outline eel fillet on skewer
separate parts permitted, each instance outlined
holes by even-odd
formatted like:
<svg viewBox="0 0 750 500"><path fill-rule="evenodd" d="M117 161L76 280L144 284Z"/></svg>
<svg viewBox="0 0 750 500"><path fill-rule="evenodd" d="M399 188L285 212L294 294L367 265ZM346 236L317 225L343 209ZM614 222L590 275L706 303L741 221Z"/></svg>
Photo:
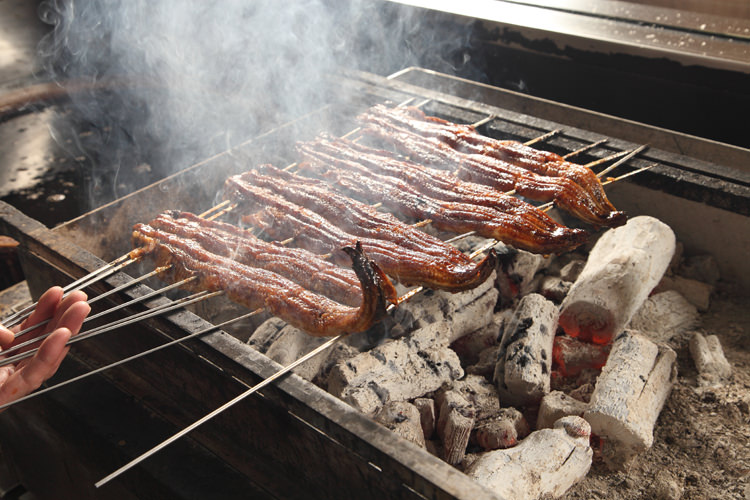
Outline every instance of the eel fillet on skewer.
<svg viewBox="0 0 750 500"><path fill-rule="evenodd" d="M257 267L274 272L295 282L304 288L323 295L343 304L357 307L362 301L361 284L355 273L351 269L340 267L306 250L267 242L256 237L249 231L225 222L207 220L189 212L177 211L169 211L161 214L147 224L152 227L196 242L208 251L224 257L230 258L248 266ZM398 298L396 290L387 278L383 282L383 290L389 302L397 302Z"/></svg>
<svg viewBox="0 0 750 500"><path fill-rule="evenodd" d="M514 190L520 195L536 201L546 202L553 201L564 210L585 221L597 226L617 226L623 224L627 217L623 212L614 210L609 202L604 203L599 197L567 177L541 175L487 153L487 147L480 150L470 148L466 151L454 148L454 144L462 144L457 137L446 138L445 134L422 130L421 126L408 126L426 123L413 120L405 122L391 115L384 106L376 106L358 118L363 125L363 132L391 144L400 152L421 163L443 169L453 170L456 176L463 180L487 185L505 191Z"/></svg>
<svg viewBox="0 0 750 500"><path fill-rule="evenodd" d="M541 210L521 200L483 185L462 181L446 172L429 168L393 157L389 152L370 148L349 141L320 137L314 141L299 144L298 148L309 162L302 167L316 166L313 170L369 201L380 201L389 207L417 218L429 218L437 228L457 232L473 231L483 236L494 238L521 249L537 253L558 253L574 249L587 239L586 231L571 229L559 224Z"/></svg>
<svg viewBox="0 0 750 500"><path fill-rule="evenodd" d="M177 236L155 228L147 224L136 224L133 231L133 245L141 248L140 253L149 254L155 261L157 266L170 266L160 276L164 279L176 282L192 276L199 278L189 282L185 287L192 290L224 291L230 299L251 309L264 307L272 314L313 336L333 336L366 330L386 314L386 300L382 288L382 282L385 277L376 265L366 257L360 246L343 248L342 251L350 256L354 272L360 280L363 300L359 308L346 306L304 288L289 279L267 270L245 265L232 259L209 252L193 240Z"/></svg>
<svg viewBox="0 0 750 500"><path fill-rule="evenodd" d="M374 260L386 274L405 285L418 285L455 292L474 288L486 280L495 269L496 257L493 250L480 262L475 262L452 246L369 206L328 190L303 189L307 186L315 187L314 182L269 166L265 170L273 175L265 175L252 171L229 178L225 184L225 196L240 204L242 210L252 212L243 217L247 222L262 229L269 237L280 240L292 237L296 245L314 252L329 253L335 262L341 262L340 248L359 241L368 256ZM299 179L299 183L287 182L295 177Z"/></svg>

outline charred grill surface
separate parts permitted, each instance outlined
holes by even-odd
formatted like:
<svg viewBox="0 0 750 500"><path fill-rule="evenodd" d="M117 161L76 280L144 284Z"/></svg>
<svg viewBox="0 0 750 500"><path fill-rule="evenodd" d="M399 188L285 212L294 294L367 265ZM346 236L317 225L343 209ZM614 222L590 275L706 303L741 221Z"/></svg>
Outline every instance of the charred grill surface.
<svg viewBox="0 0 750 500"><path fill-rule="evenodd" d="M423 135L419 130L408 127L386 114L379 113L381 106L377 106L359 117L365 133L391 144L402 153L423 164L453 171L456 176L462 180L487 185L503 191L515 190L518 194L533 200L545 202L553 201L563 209L581 219L597 226L615 226L623 224L626 219L625 214L602 206L595 197L569 178L540 175L490 155L460 151L452 147L449 143L434 135Z"/></svg>
<svg viewBox="0 0 750 500"><path fill-rule="evenodd" d="M298 148L306 158L315 164L336 166L341 168L328 171L329 176L346 183L348 189L356 181L358 197L371 192L371 202L381 195L384 203L393 202L393 198L403 199L397 192L404 192L406 185L415 200L419 194L419 209L410 208L416 204L394 206L399 210L409 209L412 216L430 218L437 227L452 230L460 216L453 211L460 210L463 214L473 212L476 225L471 224L471 217L463 217L462 230L468 227L485 236L496 238L522 249L540 253L550 253L573 249L585 241L587 235L583 230L566 228L556 222L540 210L527 203L486 186L462 181L451 174L397 158L387 151L375 149L342 139L333 139L323 136L314 141L299 144ZM381 190L373 193L369 176Z"/></svg>
<svg viewBox="0 0 750 500"><path fill-rule="evenodd" d="M248 231L231 224L207 220L189 212L171 211L161 214L148 224L152 227L194 241L208 251L237 261L243 264L268 270L290 279L304 288L324 295L338 302L351 306L359 306L362 301L361 285L353 270L340 267L306 250L288 247L263 241ZM384 291L389 301L397 301L397 292L389 283L384 283Z"/></svg>
<svg viewBox="0 0 750 500"><path fill-rule="evenodd" d="M494 270L496 259L493 251L481 262L476 263L450 245L402 223L393 217L375 212L372 208L332 192L313 180L282 172L268 165L265 169L271 176L252 171L227 179L224 193L231 199L241 204L243 209L257 212L246 216L246 220L265 231L272 239L284 239L293 237L295 245L315 252L330 253L335 261L340 262L342 257L339 249L358 240L366 252L389 276L406 285L419 285L452 291L459 291L474 288L488 278ZM345 231L342 227L351 228L356 234ZM331 221L321 214L332 217Z"/></svg>
<svg viewBox="0 0 750 500"><path fill-rule="evenodd" d="M159 266L172 266L160 276L175 282L193 276L199 278L188 283L185 287L191 290L224 291L230 299L251 309L264 307L272 314L313 336L333 336L346 333L353 333L365 330L386 314L386 300L381 289L383 276L375 264L366 258L360 247L347 247L342 250L350 256L354 270L361 284L362 303L359 308L346 306L308 290L296 283L274 272L246 265L229 258L209 252L196 241L169 233L146 224L136 224L133 233L133 245L143 247Z"/></svg>

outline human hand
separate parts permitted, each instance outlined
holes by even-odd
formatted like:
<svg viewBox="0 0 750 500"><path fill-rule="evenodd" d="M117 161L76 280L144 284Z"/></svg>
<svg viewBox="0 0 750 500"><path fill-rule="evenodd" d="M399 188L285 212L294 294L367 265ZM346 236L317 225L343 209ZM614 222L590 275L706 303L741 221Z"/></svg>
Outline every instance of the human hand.
<svg viewBox="0 0 750 500"><path fill-rule="evenodd" d="M8 329L0 326L0 349L5 350L35 337L52 332L41 344L33 357L22 360L16 364L0 367L0 405L9 403L26 395L37 389L41 384L55 373L70 348L65 346L71 336L78 333L85 318L90 311L90 306L86 303L87 297L85 293L76 291L63 298L63 290L59 287L52 287L41 296L34 311L21 325ZM39 323L50 318L48 323L37 328L17 339L13 339L16 332ZM23 349L21 352L37 347L32 345Z"/></svg>

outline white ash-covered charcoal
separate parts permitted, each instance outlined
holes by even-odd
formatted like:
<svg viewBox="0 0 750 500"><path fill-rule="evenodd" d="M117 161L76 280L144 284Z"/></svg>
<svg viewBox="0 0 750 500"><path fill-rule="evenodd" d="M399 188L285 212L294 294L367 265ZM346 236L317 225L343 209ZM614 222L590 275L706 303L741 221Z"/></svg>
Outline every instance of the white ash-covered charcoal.
<svg viewBox="0 0 750 500"><path fill-rule="evenodd" d="M279 337L283 328L288 326L285 321L276 317L273 317L268 319L259 325L252 334L247 342L251 347L264 354L268 349Z"/></svg>
<svg viewBox="0 0 750 500"><path fill-rule="evenodd" d="M582 416L589 405L560 391L553 391L543 397L541 402L537 418L536 429L547 428L552 428L555 422L561 418L568 416Z"/></svg>
<svg viewBox="0 0 750 500"><path fill-rule="evenodd" d="M673 290L679 292L687 301L693 305L700 311L704 312L709 309L711 298L714 288L712 285L699 281L679 276L664 276L653 292L658 293Z"/></svg>
<svg viewBox="0 0 750 500"><path fill-rule="evenodd" d="M358 349L344 342L337 342L330 350L317 375L312 381L317 385L321 387L328 387L328 378L333 367L339 363L357 356L360 352Z"/></svg>
<svg viewBox="0 0 750 500"><path fill-rule="evenodd" d="M453 312L447 316L446 320L451 322L452 325L451 334L447 342L452 343L464 336L470 333L493 323L494 316L493 311L498 299L499 292L496 288L492 288L472 302Z"/></svg>
<svg viewBox="0 0 750 500"><path fill-rule="evenodd" d="M522 413L513 407L509 407L501 409L492 416L479 420L476 424L471 436L471 442L476 444L486 450L492 450L508 448L517 445L519 441L527 436L530 431L529 425Z"/></svg>
<svg viewBox="0 0 750 500"><path fill-rule="evenodd" d="M495 369L493 379L500 395L503 406L523 406L538 403L550 389L550 382L553 341L557 325L558 311L554 304L538 294L530 294L523 297L514 311L513 317L505 327L501 343L502 348Z"/></svg>
<svg viewBox="0 0 750 500"><path fill-rule="evenodd" d="M451 344L451 348L458 354L464 365L470 365L474 364L478 361L480 353L490 347L497 345L500 341L499 336L504 324L512 316L512 310L506 309L493 313L491 322L484 326L459 338Z"/></svg>
<svg viewBox="0 0 750 500"><path fill-rule="evenodd" d="M316 337L309 335L295 327L287 324L273 336L273 340L265 352L267 357L284 366L293 362L327 341L326 337ZM325 353L312 358L294 368L293 372L308 380L312 380L319 372L324 364L329 353ZM266 338L264 343L267 344L270 338Z"/></svg>
<svg viewBox="0 0 750 500"><path fill-rule="evenodd" d="M704 336L699 332L695 332L689 342L689 349L694 362L699 374L699 383L704 386L719 385L730 378L732 374L732 367L725 356L719 338L715 335L710 335Z"/></svg>
<svg viewBox="0 0 750 500"><path fill-rule="evenodd" d="M483 328L493 323L493 311L499 292L493 288L480 295L474 300L465 304L459 310L449 310L434 321L426 322L423 317L413 324L418 328L414 331L431 332L427 335L435 340L434 342L443 345L448 345L468 334Z"/></svg>
<svg viewBox="0 0 750 500"><path fill-rule="evenodd" d="M432 438L435 431L437 420L437 413L434 399L430 398L417 398L412 402L419 412L420 416L420 420L424 437L428 440Z"/></svg>
<svg viewBox="0 0 750 500"><path fill-rule="evenodd" d="M539 282L534 282L537 273L547 268L554 258L519 250L503 253L498 252L498 270L496 280L497 287L500 291L501 304L509 304L513 302L519 297L524 296L533 291Z"/></svg>
<svg viewBox="0 0 750 500"><path fill-rule="evenodd" d="M556 498L561 496L572 486L584 478L590 469L593 453L589 444L590 430L588 423L579 417L566 417L557 421L552 429L543 429L533 432L515 447L487 452L480 455L464 472L496 493L499 497L517 500L534 500L542 498Z"/></svg>
<svg viewBox="0 0 750 500"><path fill-rule="evenodd" d="M641 216L630 219L624 226L608 230L594 245L585 267L561 305L560 324L568 335L597 343L608 343L623 330L631 318L663 276L669 264L675 249L675 235L667 225L652 217Z"/></svg>
<svg viewBox="0 0 750 500"><path fill-rule="evenodd" d="M603 452L604 458L612 468L621 468L634 456L650 448L653 442L653 428L676 379L675 352L670 348L656 344L638 332L627 330L615 339L607 362L597 380L596 385L584 417L591 425L592 432L607 441L607 447Z"/></svg>
<svg viewBox="0 0 750 500"><path fill-rule="evenodd" d="M678 274L683 277L705 283L714 287L720 279L720 270L718 264L713 256L706 254L686 257L682 262L678 269Z"/></svg>
<svg viewBox="0 0 750 500"><path fill-rule="evenodd" d="M580 275L586 264L586 261L583 259L573 259L566 264L560 269L559 276L562 280L570 282L575 282Z"/></svg>
<svg viewBox="0 0 750 500"><path fill-rule="evenodd" d="M564 280L556 276L545 276L540 279L538 289L538 293L550 300L558 304L562 302L567 295L572 285L572 282Z"/></svg>
<svg viewBox="0 0 750 500"><path fill-rule="evenodd" d="M568 377L576 376L584 370L592 369L599 370L603 367L607 360L611 348L611 344L595 344L587 342L565 335L559 335L554 338L553 345L553 354L554 368L561 376Z"/></svg>
<svg viewBox="0 0 750 500"><path fill-rule="evenodd" d="M400 305L393 313L393 319L409 331L446 319L453 319L456 312L460 313L474 302L483 303L491 301L492 296L484 297L488 292L494 294L496 302L497 293L494 289L494 274L484 282L473 289L457 293L429 290L417 295L407 302ZM464 334L482 327L477 325L473 330L465 331ZM493 307L489 309L491 315ZM460 327L464 329L472 327Z"/></svg>
<svg viewBox="0 0 750 500"><path fill-rule="evenodd" d="M471 403L456 391L443 391L436 399L439 415L436 430L442 442L443 458L449 465L458 465L464 457L475 421L475 413Z"/></svg>
<svg viewBox="0 0 750 500"><path fill-rule="evenodd" d="M671 290L651 295L638 310L629 323L628 328L639 331L647 335L656 342L663 343L678 335L695 327L700 321L700 316L695 306L691 304L677 291Z"/></svg>
<svg viewBox="0 0 750 500"><path fill-rule="evenodd" d="M458 464L462 459L471 435L475 422L498 414L500 410L500 404L495 387L483 377L475 375L468 375L463 379L454 381L452 384L444 386L436 395L435 399L438 410L438 421L437 428L438 436L443 440L443 451L445 460L452 465Z"/></svg>
<svg viewBox="0 0 750 500"><path fill-rule="evenodd" d="M401 339L392 340L334 366L328 378L328 391L366 414L371 415L378 411L387 401L404 401L423 396L438 389L444 384L463 377L464 373L457 355L444 344L436 342L430 329L420 329Z"/></svg>
<svg viewBox="0 0 750 500"><path fill-rule="evenodd" d="M419 410L413 404L406 402L389 402L378 412L374 419L376 421L405 439L425 449L425 438L422 429Z"/></svg>
<svg viewBox="0 0 750 500"><path fill-rule="evenodd" d="M450 386L445 388L439 392L437 397L446 392L451 391L459 393L471 406L478 420L484 419L496 414L500 411L500 401L495 386L482 376L470 374L459 380L454 381Z"/></svg>
<svg viewBox="0 0 750 500"><path fill-rule="evenodd" d="M488 378L492 378L499 358L505 352L501 345L497 344L486 349L480 352L476 363L467 367L466 368L466 373L469 374L480 375Z"/></svg>
<svg viewBox="0 0 750 500"><path fill-rule="evenodd" d="M461 309L447 313L445 317L429 323L422 325L422 320L415 322L419 327L407 335L411 337L425 339L432 343L446 346L453 343L468 334L493 324L493 309L497 299L497 290L491 288Z"/></svg>
<svg viewBox="0 0 750 500"><path fill-rule="evenodd" d="M585 382L570 391L568 394L572 398L585 403L588 404L594 391L595 386L595 377L592 377L594 382Z"/></svg>

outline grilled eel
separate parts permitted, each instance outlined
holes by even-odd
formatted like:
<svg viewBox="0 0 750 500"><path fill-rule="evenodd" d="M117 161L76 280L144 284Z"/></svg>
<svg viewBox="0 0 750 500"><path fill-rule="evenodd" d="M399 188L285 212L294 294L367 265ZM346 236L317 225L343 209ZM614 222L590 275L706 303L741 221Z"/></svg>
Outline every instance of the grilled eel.
<svg viewBox="0 0 750 500"><path fill-rule="evenodd" d="M412 198L422 195L418 208L407 208L413 216L430 218L437 227L452 230L455 223L451 210L473 211L474 217L467 217L462 228L473 218L478 220L475 230L482 235L499 239L518 248L538 253L550 253L571 250L583 243L587 236L584 230L566 228L535 207L519 199L483 185L462 181L449 173L399 159L387 151L374 149L346 140L320 136L316 140L298 144L298 149L306 158L324 165L335 165L345 172L349 183L354 179L362 186L360 176L365 179L374 173L380 192L370 192L373 200L385 191L403 190L404 184L412 189ZM394 203L390 194L382 199L383 203ZM403 203L396 201L398 210L404 210ZM490 221L486 223L482 217L491 217ZM464 205L472 205L476 207L472 210ZM339 175L331 173L337 180Z"/></svg>
<svg viewBox="0 0 750 500"><path fill-rule="evenodd" d="M287 247L267 242L256 237L251 232L228 223L207 220L189 212L175 211L167 211L148 223L152 227L186 239L193 240L209 252L238 261L243 264L271 271L291 280L309 290L321 294L345 305L358 306L362 301L361 284L355 273L350 269L344 268L322 259L318 255L302 249ZM382 288L387 300L393 303L399 301L397 292L386 276L382 275Z"/></svg>
<svg viewBox="0 0 750 500"><path fill-rule="evenodd" d="M552 177L531 172L508 162L489 155L456 150L448 143L437 137L420 134L388 118L378 114L364 113L358 118L363 124L363 132L391 144L403 154L410 156L412 160L440 168L454 170L454 174L462 180L487 185L503 191L514 190L520 195L533 200L544 202L554 201L559 207L575 216L596 226L616 226L625 223L626 215L622 212L614 211L604 206L591 194L575 182L565 177Z"/></svg>
<svg viewBox="0 0 750 500"><path fill-rule="evenodd" d="M248 210L257 212L246 215L243 219L261 229L270 237L278 240L293 237L295 245L314 252L329 253L335 262L341 262L340 248L358 240L366 252L386 274L405 285L418 285L455 292L474 288L486 280L495 269L496 256L493 250L478 264L450 245L421 231L402 223L390 215L377 212L372 208L326 189L315 192L307 192L287 181L290 176L298 177L268 166L274 176L264 176L255 171L231 177L225 183L225 195Z"/></svg>
<svg viewBox="0 0 750 500"><path fill-rule="evenodd" d="M209 252L195 241L169 233L146 224L135 224L133 232L133 244L142 248L141 252L150 254L158 266L171 266L168 270L161 273L159 277L176 282L192 276L198 277L183 287L190 290L224 291L230 299L251 309L262 307L281 319L313 336L329 336L364 331L386 314L386 302L382 289L382 276L377 266L367 258L359 245L341 249L351 257L353 269L360 281L363 300L359 308L346 306L308 290L296 283L274 272L246 265L226 257Z"/></svg>
<svg viewBox="0 0 750 500"><path fill-rule="evenodd" d="M597 200L599 206L612 211L617 211L609 200L599 179L591 169L568 161L554 153L533 148L517 141L508 140L502 141L477 133L474 126L453 123L439 118L426 115L423 111L415 107L390 108L380 105L371 109L372 113L388 116L402 125L420 133L438 138L460 151L488 155L541 175L567 178L577 183Z"/></svg>
<svg viewBox="0 0 750 500"><path fill-rule="evenodd" d="M375 202L381 202L387 207L418 219L431 219L434 226L441 229L457 233L473 231L482 236L507 242L519 248L536 253L559 253L575 247L585 239L585 233L560 226L554 231L541 231L523 217L502 212L488 207L458 202L436 200L422 193L413 186L397 178L385 175L374 174L355 162L328 157L325 161L309 155L308 160L300 166L304 169L324 177L352 196Z"/></svg>

